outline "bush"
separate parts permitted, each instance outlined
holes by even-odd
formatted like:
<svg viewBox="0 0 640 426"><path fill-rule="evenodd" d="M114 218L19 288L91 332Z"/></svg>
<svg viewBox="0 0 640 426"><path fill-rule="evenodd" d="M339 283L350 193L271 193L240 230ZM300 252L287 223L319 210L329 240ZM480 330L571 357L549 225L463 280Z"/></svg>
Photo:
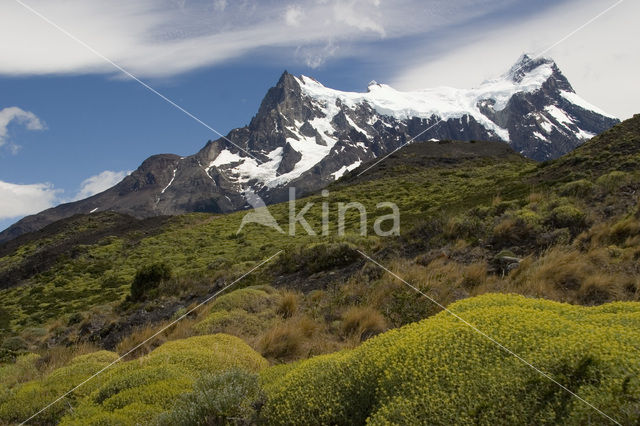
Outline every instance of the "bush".
<svg viewBox="0 0 640 426"><path fill-rule="evenodd" d="M234 309L230 311L225 310L212 312L204 319L195 325L195 329L202 334L223 333L234 335L240 337L253 337L257 336L266 330L272 324L275 317L271 318L260 315L252 314L242 309Z"/></svg>
<svg viewBox="0 0 640 426"><path fill-rule="evenodd" d="M11 316L7 310L0 306L0 335L1 337L3 333L10 331L11 327Z"/></svg>
<svg viewBox="0 0 640 426"><path fill-rule="evenodd" d="M443 232L443 236L448 239L463 239L467 240L472 239L477 239L484 234L484 228L481 220L476 217L463 215L462 217L451 217L444 226Z"/></svg>
<svg viewBox="0 0 640 426"><path fill-rule="evenodd" d="M256 373L268 365L267 361L240 339L232 336L219 335L200 336L165 343L146 356L136 360L117 364L80 388L67 399L56 404L39 416L38 421L45 424L123 424L148 424L153 417L172 407L178 397L192 388L194 379L200 375L217 373L238 367ZM55 370L45 378L20 385L4 402L0 400L0 423L22 421L75 385L83 381L116 359L117 355L111 352L102 351L75 358L69 365Z"/></svg>
<svg viewBox="0 0 640 426"><path fill-rule="evenodd" d="M277 313L286 319L292 317L296 312L298 308L298 296L295 292L285 291L282 295L279 304L277 308Z"/></svg>
<svg viewBox="0 0 640 426"><path fill-rule="evenodd" d="M4 364L0 366L0 384L8 389L16 385L36 378L39 374L37 365L41 359L39 355L31 353L19 356L13 363Z"/></svg>
<svg viewBox="0 0 640 426"><path fill-rule="evenodd" d="M386 330L386 322L383 316L379 312L372 308L368 307L353 307L346 311L343 317L341 328L344 335L350 337L354 337L361 341L366 340Z"/></svg>
<svg viewBox="0 0 640 426"><path fill-rule="evenodd" d="M142 300L149 291L158 287L161 282L168 280L172 277L171 267L163 263L157 263L151 265L145 266L137 271L131 287L131 299L135 301Z"/></svg>
<svg viewBox="0 0 640 426"><path fill-rule="evenodd" d="M3 340L0 346L3 349L14 352L19 352L24 351L28 349L28 344L22 337L18 336L13 336L7 338Z"/></svg>
<svg viewBox="0 0 640 426"><path fill-rule="evenodd" d="M323 243L293 250L288 250L283 253L275 267L277 268L279 273L289 273L304 272L308 274L312 274L323 271L326 271L347 266L363 258L355 249L348 244L344 243L339 243L325 244Z"/></svg>
<svg viewBox="0 0 640 426"><path fill-rule="evenodd" d="M55 370L45 378L24 383L16 387L9 397L0 404L0 423L10 424L23 421L50 403L73 387L82 382L105 366L117 359L117 354L105 351L101 351L93 354L76 357L69 365ZM56 424L63 416L71 411L70 407L97 388L106 376L99 376L94 380L88 382L67 398L52 406L38 416L37 420L38 424Z"/></svg>
<svg viewBox="0 0 640 426"><path fill-rule="evenodd" d="M302 331L292 323L290 322L275 327L268 331L260 340L259 345L262 354L266 357L281 360L289 360L297 357L301 351L305 338Z"/></svg>
<svg viewBox="0 0 640 426"><path fill-rule="evenodd" d="M560 187L559 193L564 196L571 196L583 198L589 196L593 193L595 186L591 181L584 179L579 180L567 183Z"/></svg>
<svg viewBox="0 0 640 426"><path fill-rule="evenodd" d="M613 191L629 183L630 181L630 176L628 173L620 171L613 171L609 173L601 176L596 180L596 184L604 190L604 191L609 192Z"/></svg>
<svg viewBox="0 0 640 426"><path fill-rule="evenodd" d="M573 398L562 388L504 351L446 311L431 318L379 335L353 350L312 358L272 376L265 386L267 401L261 413L266 424L520 424L523 419L532 424L587 424L606 420L590 407ZM640 355L635 344L640 337L640 305L633 303L618 303L592 308L587 308L516 296L492 294L464 300L453 304L450 309L603 411L612 415L623 424L636 424L640 416L640 378Z"/></svg>
<svg viewBox="0 0 640 426"><path fill-rule="evenodd" d="M584 228L586 216L580 209L570 205L562 205L552 209L549 219L550 223L557 228L568 228L574 230L578 230Z"/></svg>
<svg viewBox="0 0 640 426"><path fill-rule="evenodd" d="M157 421L157 425L200 425L223 424L255 424L257 417L257 410L261 405L264 399L257 374L238 369L234 369L226 372L200 377L194 384L192 392L182 395L169 412L160 416Z"/></svg>
<svg viewBox="0 0 640 426"><path fill-rule="evenodd" d="M278 296L276 292L272 287L266 286L252 286L239 289L223 295L214 300L211 305L210 311L224 310L229 311L236 309L241 309L251 313L258 313L273 307L277 304Z"/></svg>

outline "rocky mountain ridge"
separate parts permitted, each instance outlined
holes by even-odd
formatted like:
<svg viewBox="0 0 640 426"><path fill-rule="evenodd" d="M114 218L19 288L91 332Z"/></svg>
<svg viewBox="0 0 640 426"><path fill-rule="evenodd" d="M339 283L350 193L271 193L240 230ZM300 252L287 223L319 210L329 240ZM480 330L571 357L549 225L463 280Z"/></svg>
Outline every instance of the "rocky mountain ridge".
<svg viewBox="0 0 640 426"><path fill-rule="evenodd" d="M276 85L268 91L257 113L247 126L233 130L224 138L209 142L197 153L186 158L166 153L149 157L139 168L117 185L93 197L56 207L23 219L0 234L0 243L75 214L111 210L141 218L190 212L224 213L247 208L246 191L258 194L267 204L287 200L289 187L296 187L298 195L318 190L367 162L385 155L413 140L472 140L505 141L517 152L536 161L560 157L619 121L580 98L554 62L546 58L532 59L524 54L508 72L473 89L436 88L413 92L399 92L389 86L371 82L366 93L344 92L328 88L309 77L292 75L285 71Z"/></svg>

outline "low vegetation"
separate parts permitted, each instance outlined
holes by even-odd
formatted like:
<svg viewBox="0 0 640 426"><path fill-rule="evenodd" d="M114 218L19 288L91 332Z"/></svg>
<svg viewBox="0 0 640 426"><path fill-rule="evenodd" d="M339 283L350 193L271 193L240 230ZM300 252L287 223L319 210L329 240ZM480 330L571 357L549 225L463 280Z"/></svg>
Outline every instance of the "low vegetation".
<svg viewBox="0 0 640 426"><path fill-rule="evenodd" d="M260 413L267 424L521 424L523 420L536 424L574 424L607 423L607 419L526 364L521 362L446 311L429 319L385 333L366 342L356 349L313 358L297 364L279 374L271 375L266 370L263 384L268 400ZM451 310L566 386L574 392L623 424L636 423L640 404L640 356L636 346L640 321L640 306L635 303L616 303L594 308L586 308L520 297L494 294L465 300L451 305Z"/></svg>
<svg viewBox="0 0 640 426"><path fill-rule="evenodd" d="M401 208L401 231L398 237L379 238L372 234L374 217L368 218L368 235L360 235L358 211L349 211L344 235L308 236L301 228L294 238L252 223L236 234L243 212L223 216L192 214L158 220L137 231L111 212L75 218L38 238L29 238L0 252L0 423L21 422L79 382L126 355L106 372L34 419L34 424L176 424L331 423L337 424L512 423L526 417L532 423L600 423L600 415L442 310L446 306L622 423L635 425L640 417L637 350L640 290L640 175L634 161L640 162L640 116L609 131L555 162L536 164L516 156L443 159L422 156L418 146L394 155L362 177L351 173L330 187L330 197L310 196L298 203L315 203L305 217L313 229L321 230L321 203L360 201L373 213L378 202L393 201ZM173 322L282 249L280 255L177 323ZM361 256L360 249L411 284L415 290ZM281 224L287 223L288 205L271 205L270 211Z"/></svg>

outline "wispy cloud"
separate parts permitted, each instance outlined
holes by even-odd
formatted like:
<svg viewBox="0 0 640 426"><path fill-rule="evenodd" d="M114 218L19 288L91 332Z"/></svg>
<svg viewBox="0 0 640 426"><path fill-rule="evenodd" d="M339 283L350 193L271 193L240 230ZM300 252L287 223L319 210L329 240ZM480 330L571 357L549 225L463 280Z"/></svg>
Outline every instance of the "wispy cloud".
<svg viewBox="0 0 640 426"><path fill-rule="evenodd" d="M80 186L80 189L74 199L75 200L84 199L104 191L115 185L124 179L131 172L125 171L120 171L116 172L107 170L102 172L83 181Z"/></svg>
<svg viewBox="0 0 640 426"><path fill-rule="evenodd" d="M136 74L143 76L169 76L270 49L285 55L320 46L334 56L338 52L352 52L356 49L337 49L343 45L351 46L372 41L425 33L439 27L462 22L470 17L488 13L517 0L458 0L454 9L448 1L397 0L391 3L378 0L304 0L285 3L277 0L245 0L236 2L203 0L182 1L170 0L110 0L69 0L61 3L44 0L21 0L103 54ZM107 73L115 71L89 51L37 17L15 1L9 0L2 4L3 24L0 28L0 39L12 41L0 44L0 74L11 75L65 73ZM311 65L319 61L302 59Z"/></svg>
<svg viewBox="0 0 640 426"><path fill-rule="evenodd" d="M34 131L46 129L44 123L33 113L14 106L15 107L8 107L0 110L0 147L7 146L14 153L16 153L20 147L9 139L9 127L12 123L24 126L26 129Z"/></svg>
<svg viewBox="0 0 640 426"><path fill-rule="evenodd" d="M126 171L112 171L106 170L81 182L78 192L72 196L66 196L64 190L55 188L53 184L49 183L21 184L11 183L0 180L0 222L11 218L16 220L21 217L37 213L62 203L84 199L108 189L118 183L130 173Z"/></svg>

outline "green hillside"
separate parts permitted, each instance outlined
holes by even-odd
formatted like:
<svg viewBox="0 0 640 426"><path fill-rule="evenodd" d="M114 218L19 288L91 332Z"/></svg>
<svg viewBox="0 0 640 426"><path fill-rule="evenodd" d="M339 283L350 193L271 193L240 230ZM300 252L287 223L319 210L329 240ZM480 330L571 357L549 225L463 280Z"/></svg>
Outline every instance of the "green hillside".
<svg viewBox="0 0 640 426"><path fill-rule="evenodd" d="M528 161L498 142L423 142L407 146L361 176L356 169L328 188L330 195L314 194L296 202L298 211L308 202L314 203L305 217L317 235L308 235L300 225L294 237L254 223L237 233L246 211L225 215L194 214L139 220L109 212L72 217L0 246L0 422L20 422L83 379L126 353L125 360L33 421L37 424L103 424L228 422L305 423L435 423L522 423L604 423L602 416L472 330L362 256L360 250L534 364L623 424L636 424L640 418L637 343L640 290L640 169L640 116L633 117L558 160L541 164ZM380 238L373 233L375 220L391 211L375 206L383 201L396 203L401 213L400 235ZM360 235L358 211L348 210L344 236L337 230L338 203L360 202L367 208L367 235ZM273 258L201 308L147 342L153 334L275 254ZM287 230L289 206L285 203L268 207L279 224ZM330 235L321 235L323 202L330 211Z"/></svg>
<svg viewBox="0 0 640 426"><path fill-rule="evenodd" d="M194 419L215 421L232 420L270 424L572 424L606 424L608 419L446 312L442 312L433 317L374 337L355 349L317 357L297 363L266 368L268 362L239 339L224 335L203 336L167 343L141 359L120 364L100 376L65 401L49 409L36 423L57 422L66 425L105 424L193 424ZM494 294L472 298L451 305L451 310L565 385L607 415L624 424L636 424L640 410L640 353L636 347L640 334L640 305L636 303L614 303L588 308L514 296ZM116 358L116 354L104 351L76 358L43 378L20 385L0 400L0 418L7 422L22 420L91 372ZM20 359L24 366L36 360Z"/></svg>

